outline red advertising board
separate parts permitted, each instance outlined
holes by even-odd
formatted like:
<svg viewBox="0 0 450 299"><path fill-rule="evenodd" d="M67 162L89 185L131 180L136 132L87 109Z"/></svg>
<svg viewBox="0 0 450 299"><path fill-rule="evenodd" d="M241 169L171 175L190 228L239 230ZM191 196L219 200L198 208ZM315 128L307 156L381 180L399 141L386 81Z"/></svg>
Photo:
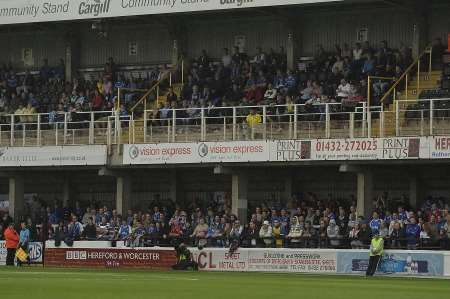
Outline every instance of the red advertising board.
<svg viewBox="0 0 450 299"><path fill-rule="evenodd" d="M157 269L168 269L176 263L176 254L174 250L142 249L134 249L128 248L124 249L112 248L46 248L45 253L44 266L49 267L64 267L103 268L134 268Z"/></svg>

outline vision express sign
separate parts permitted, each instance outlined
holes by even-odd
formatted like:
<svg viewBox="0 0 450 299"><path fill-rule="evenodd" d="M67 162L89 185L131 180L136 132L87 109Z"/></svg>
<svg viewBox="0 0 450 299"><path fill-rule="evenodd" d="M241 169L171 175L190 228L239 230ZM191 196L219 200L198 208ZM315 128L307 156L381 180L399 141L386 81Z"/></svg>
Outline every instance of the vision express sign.
<svg viewBox="0 0 450 299"><path fill-rule="evenodd" d="M164 14L180 12L187 12L244 8L301 4L329 2L335 2L343 0L52 0L0 0L0 24L28 23L83 19L141 15L156 14Z"/></svg>
<svg viewBox="0 0 450 299"><path fill-rule="evenodd" d="M450 154L450 139L436 141L432 138L419 138L400 137L396 138L376 138L342 139L296 140L258 141L216 142L192 143L178 143L146 144L124 145L123 164L127 165L162 164L207 163L277 162L314 161L373 160L399 160L430 159L430 145L437 143L436 149L446 150Z"/></svg>

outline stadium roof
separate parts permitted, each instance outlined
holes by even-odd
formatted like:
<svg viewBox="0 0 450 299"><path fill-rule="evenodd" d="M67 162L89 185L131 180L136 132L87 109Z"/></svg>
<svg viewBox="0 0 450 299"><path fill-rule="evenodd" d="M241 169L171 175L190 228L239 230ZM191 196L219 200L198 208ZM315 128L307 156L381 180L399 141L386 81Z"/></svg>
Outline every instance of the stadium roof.
<svg viewBox="0 0 450 299"><path fill-rule="evenodd" d="M142 15L208 11L251 8L272 6L295 5L345 1L343 0L54 0L50 2L47 0L0 0L0 25L9 24L44 22L73 20L86 19L93 19L117 17Z"/></svg>

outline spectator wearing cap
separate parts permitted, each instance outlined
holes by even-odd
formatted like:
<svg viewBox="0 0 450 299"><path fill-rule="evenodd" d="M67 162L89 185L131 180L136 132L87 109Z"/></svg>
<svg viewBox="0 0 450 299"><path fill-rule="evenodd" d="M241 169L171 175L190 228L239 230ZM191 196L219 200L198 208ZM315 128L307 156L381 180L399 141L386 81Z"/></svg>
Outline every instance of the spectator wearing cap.
<svg viewBox="0 0 450 299"><path fill-rule="evenodd" d="M333 219L331 219L327 228L327 236L329 243L332 247L338 247L340 244L341 243L339 239L340 239L339 228L336 224L336 221Z"/></svg>
<svg viewBox="0 0 450 299"><path fill-rule="evenodd" d="M259 233L259 237L263 240L263 242L265 245L265 247L271 247L273 243L273 231L271 226L270 225L268 220L264 220L263 224L260 229Z"/></svg>

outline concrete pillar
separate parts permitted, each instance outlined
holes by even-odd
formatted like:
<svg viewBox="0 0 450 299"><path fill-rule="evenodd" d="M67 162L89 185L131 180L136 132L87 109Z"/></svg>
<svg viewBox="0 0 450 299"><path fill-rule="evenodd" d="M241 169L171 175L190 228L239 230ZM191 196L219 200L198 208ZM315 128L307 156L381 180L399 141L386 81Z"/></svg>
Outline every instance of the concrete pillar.
<svg viewBox="0 0 450 299"><path fill-rule="evenodd" d="M418 203L418 199L420 198L420 190L418 182L418 178L415 176L409 178L409 202L412 208L416 208Z"/></svg>
<svg viewBox="0 0 450 299"><path fill-rule="evenodd" d="M287 37L286 51L287 59L287 68L294 71L297 69L297 44L296 35L294 31L295 30L290 30Z"/></svg>
<svg viewBox="0 0 450 299"><path fill-rule="evenodd" d="M179 50L178 41L179 40L175 39L173 41L172 51L171 62L172 66L173 66L177 65L180 54Z"/></svg>
<svg viewBox="0 0 450 299"><path fill-rule="evenodd" d="M116 209L118 213L119 214L123 215L127 215L127 211L132 208L132 200L131 196L132 190L132 182L131 177L127 175L128 176L117 176L116 179Z"/></svg>
<svg viewBox="0 0 450 299"><path fill-rule="evenodd" d="M429 25L430 5L430 1L426 0L416 0L412 3L413 9L413 38L412 53L414 58L418 57L428 44L430 42L429 33ZM426 70L427 65L422 66L422 70Z"/></svg>
<svg viewBox="0 0 450 299"><path fill-rule="evenodd" d="M65 50L65 78L66 82L70 82L72 81L73 65L72 49L72 45L71 44L67 44Z"/></svg>
<svg viewBox="0 0 450 299"><path fill-rule="evenodd" d="M245 173L233 173L232 176L232 213L236 215L241 222L242 223L247 223L248 219L247 214L248 204L247 199L248 201L248 175Z"/></svg>
<svg viewBox="0 0 450 299"><path fill-rule="evenodd" d="M24 216L24 180L22 176L9 177L9 213L12 218L17 222Z"/></svg>
<svg viewBox="0 0 450 299"><path fill-rule="evenodd" d="M357 172L357 209L358 215L363 215L366 219L371 216L373 209L373 175L368 172Z"/></svg>
<svg viewBox="0 0 450 299"><path fill-rule="evenodd" d="M284 182L284 192L283 196L282 201L284 205L290 200L293 194L293 179L292 174L288 174Z"/></svg>
<svg viewBox="0 0 450 299"><path fill-rule="evenodd" d="M70 194L71 196L70 187L70 181L68 177L67 176L64 180L63 185L63 207L68 207L70 203Z"/></svg>
<svg viewBox="0 0 450 299"><path fill-rule="evenodd" d="M170 176L169 180L170 188L169 193L169 197L174 204L177 203L184 202L185 199L182 190L182 186L179 181L178 179L178 175L176 170L171 170L170 174L168 175Z"/></svg>

